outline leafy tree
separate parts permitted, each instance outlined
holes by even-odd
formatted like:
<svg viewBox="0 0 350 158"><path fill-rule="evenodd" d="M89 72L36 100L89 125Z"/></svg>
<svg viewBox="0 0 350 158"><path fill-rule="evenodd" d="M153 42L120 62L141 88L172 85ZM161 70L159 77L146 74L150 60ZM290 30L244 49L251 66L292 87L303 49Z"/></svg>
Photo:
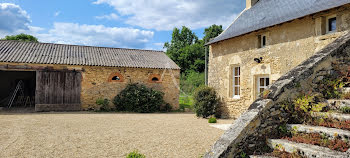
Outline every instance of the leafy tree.
<svg viewBox="0 0 350 158"><path fill-rule="evenodd" d="M35 37L31 35L23 34L23 33L21 34L9 36L4 37L6 38L0 39L3 40L14 40L26 42L38 42L38 39Z"/></svg>
<svg viewBox="0 0 350 158"><path fill-rule="evenodd" d="M203 39L204 41L209 42L210 39L213 38L214 38L221 34L223 31L222 25L215 25L215 24L211 26L210 27L205 29L204 34L205 35Z"/></svg>
<svg viewBox="0 0 350 158"><path fill-rule="evenodd" d="M201 65L201 60L205 59L204 58L204 53L202 48L203 46L203 42L199 41L197 35L188 28L184 26L183 26L181 30L181 31L177 28L174 29L172 35L172 39L170 43L166 42L163 47L167 49L167 55L176 63L182 68L182 72L193 69L196 70L203 71L201 67L197 67ZM194 66L195 62L197 66Z"/></svg>

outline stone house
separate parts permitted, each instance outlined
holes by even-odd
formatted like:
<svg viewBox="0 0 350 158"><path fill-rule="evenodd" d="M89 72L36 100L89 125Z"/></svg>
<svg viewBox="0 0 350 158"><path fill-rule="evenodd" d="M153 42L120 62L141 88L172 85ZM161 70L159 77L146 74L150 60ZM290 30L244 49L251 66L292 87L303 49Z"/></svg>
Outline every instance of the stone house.
<svg viewBox="0 0 350 158"><path fill-rule="evenodd" d="M15 90L18 86L23 89L22 94L30 101L35 102L35 111L63 111L80 110L97 109L96 100L100 98L106 98L111 100L130 83L140 83L163 92L165 101L171 104L175 110L178 108L179 91L178 87L180 75L180 68L162 51L111 48L57 44L43 43L36 43L12 41L0 41L0 104L7 106L11 99Z"/></svg>
<svg viewBox="0 0 350 158"><path fill-rule="evenodd" d="M248 109L249 105L261 95L267 87L293 68L301 63L333 41L350 30L350 0L246 0L246 7L232 24L221 34L206 44L210 46L209 60L208 81L209 86L215 88L222 99L223 103L222 108L223 116L235 118L239 117L242 113Z"/></svg>

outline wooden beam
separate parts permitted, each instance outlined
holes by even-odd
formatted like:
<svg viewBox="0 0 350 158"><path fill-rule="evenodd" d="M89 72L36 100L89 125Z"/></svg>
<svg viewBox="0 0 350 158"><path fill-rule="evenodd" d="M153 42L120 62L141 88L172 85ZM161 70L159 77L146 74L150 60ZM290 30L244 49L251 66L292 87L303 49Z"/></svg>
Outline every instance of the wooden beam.
<svg viewBox="0 0 350 158"><path fill-rule="evenodd" d="M86 71L82 68L73 69L69 69L65 66L61 68L55 68L52 66L37 66L21 65L13 65L8 64L4 65L0 65L0 70L33 70L38 71L36 70L45 71L60 71L64 72L71 71L83 72Z"/></svg>

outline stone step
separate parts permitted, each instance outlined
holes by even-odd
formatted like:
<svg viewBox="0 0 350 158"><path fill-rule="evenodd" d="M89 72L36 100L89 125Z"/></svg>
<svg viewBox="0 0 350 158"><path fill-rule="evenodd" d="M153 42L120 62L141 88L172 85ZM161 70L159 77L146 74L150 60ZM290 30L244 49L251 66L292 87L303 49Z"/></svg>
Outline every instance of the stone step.
<svg viewBox="0 0 350 158"><path fill-rule="evenodd" d="M278 158L276 157L270 156L258 155L252 155L248 157L253 158Z"/></svg>
<svg viewBox="0 0 350 158"><path fill-rule="evenodd" d="M346 114L331 112L314 112L310 115L312 115L312 117L325 118L336 119L340 121L345 121L350 120L350 114Z"/></svg>
<svg viewBox="0 0 350 158"><path fill-rule="evenodd" d="M332 100L327 100L327 103L330 108L336 110L338 110L344 107L350 107L350 100L342 100L330 99Z"/></svg>
<svg viewBox="0 0 350 158"><path fill-rule="evenodd" d="M350 93L350 87L344 87L341 89L342 93Z"/></svg>
<svg viewBox="0 0 350 158"><path fill-rule="evenodd" d="M294 153L297 152L302 155L309 158L349 158L350 156L346 153L341 152L332 150L328 148L318 146L307 144L302 143L298 143L282 139L270 139L268 140L268 144L271 148L275 149L276 148L280 150L283 150L290 153Z"/></svg>
<svg viewBox="0 0 350 158"><path fill-rule="evenodd" d="M333 139L339 137L344 140L349 140L350 136L350 131L333 128L329 128L320 126L313 126L298 124L288 124L287 127L290 130L295 130L299 132L308 133L314 133L325 134Z"/></svg>

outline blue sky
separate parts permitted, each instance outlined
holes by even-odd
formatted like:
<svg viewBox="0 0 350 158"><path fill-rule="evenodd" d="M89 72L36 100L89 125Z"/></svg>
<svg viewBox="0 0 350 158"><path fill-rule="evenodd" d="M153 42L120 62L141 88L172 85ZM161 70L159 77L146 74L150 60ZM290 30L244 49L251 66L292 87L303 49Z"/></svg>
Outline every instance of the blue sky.
<svg viewBox="0 0 350 158"><path fill-rule="evenodd" d="M190 28L202 39L204 28L214 24L222 25L226 27L230 24L245 7L245 0L0 0L0 38L9 35L24 33L31 34L39 38L39 42L85 45L113 47L162 50L164 42L171 41L171 34L174 27L186 26Z"/></svg>

